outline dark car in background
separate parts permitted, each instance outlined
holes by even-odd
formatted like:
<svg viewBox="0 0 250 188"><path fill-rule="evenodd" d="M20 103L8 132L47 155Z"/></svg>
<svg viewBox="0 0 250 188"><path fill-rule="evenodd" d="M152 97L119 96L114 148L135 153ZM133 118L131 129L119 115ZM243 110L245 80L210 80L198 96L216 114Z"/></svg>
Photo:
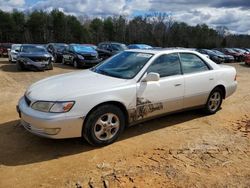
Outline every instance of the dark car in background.
<svg viewBox="0 0 250 188"><path fill-rule="evenodd" d="M243 58L241 53L239 53L230 48L217 48L216 50L220 51L225 54L228 55L232 55L234 57L235 61L239 62L242 61L242 57Z"/></svg>
<svg viewBox="0 0 250 188"><path fill-rule="evenodd" d="M122 43L114 42L101 42L103 43L99 43L96 50L97 50L98 53L101 58L106 59L118 53L128 49L126 45Z"/></svg>
<svg viewBox="0 0 250 188"><path fill-rule="evenodd" d="M53 68L54 57L49 53L45 47L41 45L31 44L24 44L20 46L20 51L17 56L17 68L20 70L28 70L26 69L33 70L52 70Z"/></svg>
<svg viewBox="0 0 250 188"><path fill-rule="evenodd" d="M66 48L68 45L64 43L49 43L46 48L47 48L48 52L49 52L53 55L55 63L56 62L62 62L63 56L63 52Z"/></svg>
<svg viewBox="0 0 250 188"><path fill-rule="evenodd" d="M65 64L71 64L76 68L87 67L91 67L97 64L102 61L102 58L99 58L99 56L96 50L93 48L87 45L75 44L70 44L63 52L63 58L62 63Z"/></svg>
<svg viewBox="0 0 250 188"><path fill-rule="evenodd" d="M211 50L207 49L197 49L197 51L203 54L204 54L208 55L211 60L218 64L220 64L224 62L225 60L223 56L217 54Z"/></svg>
<svg viewBox="0 0 250 188"><path fill-rule="evenodd" d="M246 62L244 63L249 64L250 62L250 54L247 50L238 48L233 48L233 50L235 50L237 52L241 54L241 61Z"/></svg>
<svg viewBox="0 0 250 188"><path fill-rule="evenodd" d="M225 59L225 63L228 63L236 61L235 60L233 56L231 55L227 55L221 52L222 51L215 50L211 50L218 55L219 55Z"/></svg>
<svg viewBox="0 0 250 188"><path fill-rule="evenodd" d="M131 44L127 46L129 50L130 49L153 49L153 47L149 45L145 44Z"/></svg>
<svg viewBox="0 0 250 188"><path fill-rule="evenodd" d="M9 43L0 43L0 57L7 57L8 55L8 50L12 49L11 48L11 45L13 44Z"/></svg>

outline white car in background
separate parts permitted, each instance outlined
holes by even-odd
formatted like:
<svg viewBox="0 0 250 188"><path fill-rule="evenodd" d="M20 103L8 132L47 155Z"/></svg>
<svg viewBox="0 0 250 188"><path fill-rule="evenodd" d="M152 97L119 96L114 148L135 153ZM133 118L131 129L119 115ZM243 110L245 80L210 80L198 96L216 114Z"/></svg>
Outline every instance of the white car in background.
<svg viewBox="0 0 250 188"><path fill-rule="evenodd" d="M22 125L29 131L37 135L55 139L77 137L83 137L91 144L99 146L110 144L115 141L122 132L126 126L130 125L156 117L178 111L193 108L203 108L207 114L215 114L220 108L223 100L231 95L235 92L237 85L235 68L223 65L218 65L209 59L197 52L188 50L176 49L171 50L127 50L116 55L91 69L54 76L40 81L30 86L18 103L17 110L21 118Z"/></svg>
<svg viewBox="0 0 250 188"><path fill-rule="evenodd" d="M16 62L17 60L17 56L20 50L21 44L12 44L11 49L8 50L8 56L9 62Z"/></svg>

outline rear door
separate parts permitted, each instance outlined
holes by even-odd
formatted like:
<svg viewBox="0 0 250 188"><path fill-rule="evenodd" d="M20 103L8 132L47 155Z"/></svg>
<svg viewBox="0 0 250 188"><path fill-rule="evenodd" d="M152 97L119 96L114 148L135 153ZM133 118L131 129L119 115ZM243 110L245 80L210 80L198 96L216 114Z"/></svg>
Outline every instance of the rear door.
<svg viewBox="0 0 250 188"><path fill-rule="evenodd" d="M184 75L185 89L183 105L185 109L186 108L193 107L203 105L205 104L210 93L214 86L215 82L214 77L214 73L212 70L205 61L201 59L198 55L191 53L179 53L182 67L182 70Z"/></svg>
<svg viewBox="0 0 250 188"><path fill-rule="evenodd" d="M64 61L69 62L70 58L69 50L69 46L67 46L63 52L63 55Z"/></svg>
<svg viewBox="0 0 250 188"><path fill-rule="evenodd" d="M179 110L183 108L184 84L184 79L182 73L178 53L173 53L175 54L170 54L162 55L159 57L151 64L146 72L149 73L151 72L160 74L160 80L155 82L146 82L140 81L137 85L137 101L136 105L137 117L138 120L146 118L153 116L162 114L173 111Z"/></svg>

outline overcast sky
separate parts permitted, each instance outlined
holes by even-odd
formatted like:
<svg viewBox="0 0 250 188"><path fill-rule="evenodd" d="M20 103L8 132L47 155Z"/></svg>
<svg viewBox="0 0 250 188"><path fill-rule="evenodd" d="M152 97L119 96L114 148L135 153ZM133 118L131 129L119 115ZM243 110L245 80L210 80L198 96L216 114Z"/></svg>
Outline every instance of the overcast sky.
<svg viewBox="0 0 250 188"><path fill-rule="evenodd" d="M173 19L177 21L182 21L192 25L204 23L212 27L221 26L227 26L231 32L243 34L250 34L250 0L207 0L207 2L204 0L0 0L0 9L6 11L10 11L14 9L29 11L37 9L42 9L48 11L57 8L66 13L77 15L84 15L101 17L111 15L125 15L131 17L136 15L145 14L149 12L165 12L172 15Z"/></svg>

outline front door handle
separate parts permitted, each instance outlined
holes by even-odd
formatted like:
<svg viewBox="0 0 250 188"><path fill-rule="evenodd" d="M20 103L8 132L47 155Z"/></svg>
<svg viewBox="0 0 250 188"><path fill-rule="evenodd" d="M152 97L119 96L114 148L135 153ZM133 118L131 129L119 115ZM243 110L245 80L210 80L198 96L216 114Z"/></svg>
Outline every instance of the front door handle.
<svg viewBox="0 0 250 188"><path fill-rule="evenodd" d="M177 87L183 85L181 84L176 84L173 86Z"/></svg>
<svg viewBox="0 0 250 188"><path fill-rule="evenodd" d="M215 79L213 78L209 78L210 81L211 79L211 81Z"/></svg>

